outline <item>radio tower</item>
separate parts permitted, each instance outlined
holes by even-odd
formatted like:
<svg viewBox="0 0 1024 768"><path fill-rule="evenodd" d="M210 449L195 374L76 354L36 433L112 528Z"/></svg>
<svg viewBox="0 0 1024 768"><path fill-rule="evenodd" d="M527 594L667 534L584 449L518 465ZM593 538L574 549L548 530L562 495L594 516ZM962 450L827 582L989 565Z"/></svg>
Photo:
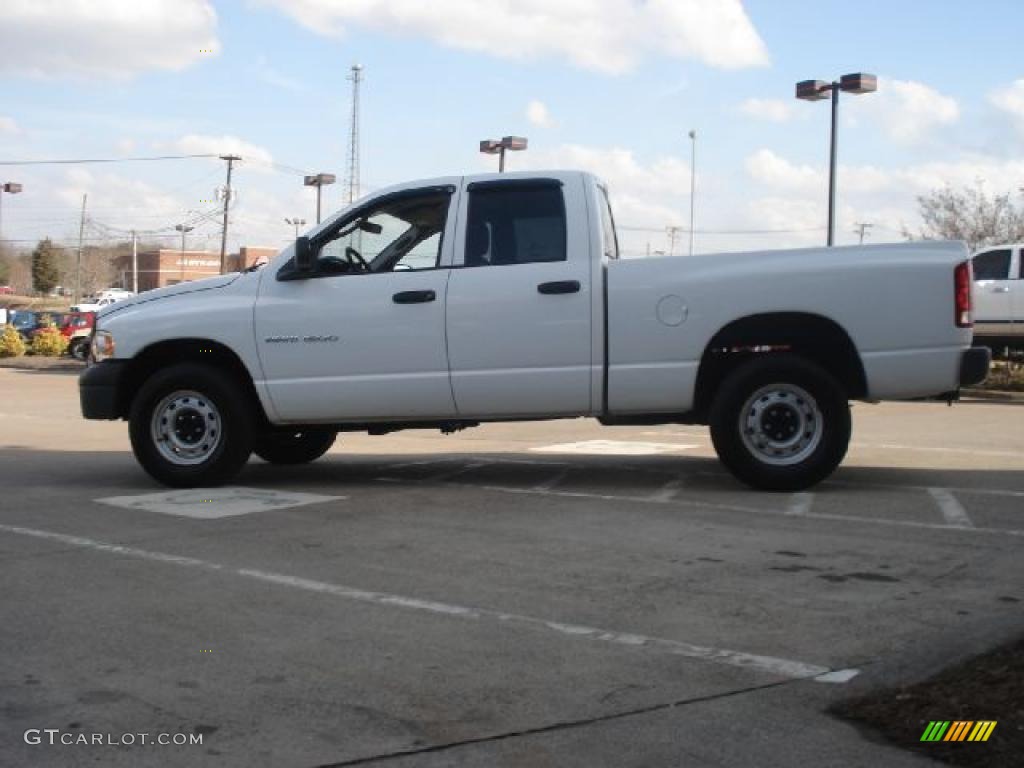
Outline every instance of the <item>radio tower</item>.
<svg viewBox="0 0 1024 768"><path fill-rule="evenodd" d="M349 152L346 170L347 202L351 203L359 197L360 180L359 121L359 104L360 86L362 79L362 66L358 64L353 64L348 78L352 83L352 105L349 144Z"/></svg>

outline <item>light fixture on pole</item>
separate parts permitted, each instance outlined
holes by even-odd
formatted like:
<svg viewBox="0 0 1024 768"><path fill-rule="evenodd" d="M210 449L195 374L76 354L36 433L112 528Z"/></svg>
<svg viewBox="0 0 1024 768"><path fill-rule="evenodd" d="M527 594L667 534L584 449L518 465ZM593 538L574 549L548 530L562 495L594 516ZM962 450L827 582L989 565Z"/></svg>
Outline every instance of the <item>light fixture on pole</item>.
<svg viewBox="0 0 1024 768"><path fill-rule="evenodd" d="M499 140L485 140L480 142L479 147L482 154L499 154L499 173L504 172L505 166L505 155L506 151L522 151L527 149L528 145L528 141L526 137L506 136Z"/></svg>
<svg viewBox="0 0 1024 768"><path fill-rule="evenodd" d="M294 217L292 218L285 218L284 221L288 224L294 226L295 230L295 238L297 239L299 235L299 226L306 226L306 220L302 218Z"/></svg>
<svg viewBox="0 0 1024 768"><path fill-rule="evenodd" d="M800 81L796 85L796 98L808 101L816 101L831 97L831 122L828 221L827 246L834 245L836 201L837 128L839 91L860 95L877 91L877 79L875 75L863 73L844 74L839 80L830 83L819 80Z"/></svg>
<svg viewBox="0 0 1024 768"><path fill-rule="evenodd" d="M687 134L691 140L691 174L690 197L690 220L689 243L689 255L692 256L694 251L695 203L695 158L697 133L695 129L691 129Z"/></svg>
<svg viewBox="0 0 1024 768"><path fill-rule="evenodd" d="M315 187L317 191L316 220L317 225L321 222L321 200L322 186L336 183L336 175L327 173L319 173L315 175L306 175L304 178L304 185Z"/></svg>
<svg viewBox="0 0 1024 768"><path fill-rule="evenodd" d="M0 187L0 244L3 240L2 235L2 201L3 193L16 194L21 192L23 188L21 183L13 182L5 182Z"/></svg>

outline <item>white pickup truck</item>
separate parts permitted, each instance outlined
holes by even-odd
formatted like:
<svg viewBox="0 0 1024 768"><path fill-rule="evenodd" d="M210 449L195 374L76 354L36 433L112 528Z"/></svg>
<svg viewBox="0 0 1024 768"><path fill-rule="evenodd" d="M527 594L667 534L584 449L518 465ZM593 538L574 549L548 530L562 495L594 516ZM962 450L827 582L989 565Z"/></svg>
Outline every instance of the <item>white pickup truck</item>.
<svg viewBox="0 0 1024 768"><path fill-rule="evenodd" d="M135 293L121 289L109 289L85 298L81 303L74 305L70 308L72 312L97 312L119 301L123 301L136 295Z"/></svg>
<svg viewBox="0 0 1024 768"><path fill-rule="evenodd" d="M425 427L449 431L492 421L593 417L605 424L707 423L721 461L739 478L754 487L777 490L803 489L827 477L845 456L851 430L849 400L954 398L959 387L984 378L990 361L987 348L971 348L971 268L964 245L957 243L927 243L622 260L605 186L586 172L550 172L446 178L394 186L358 202L303 236L263 268L155 290L103 310L92 343L93 364L80 377L81 406L86 419L127 419L133 451L144 469L165 485L188 487L227 483L253 453L275 464L309 462L328 451L338 432L361 430L374 434Z"/></svg>
<svg viewBox="0 0 1024 768"><path fill-rule="evenodd" d="M990 247L977 252L972 258L975 283L975 343L982 344L998 349L1009 348L1024 350L1024 244L1008 244Z"/></svg>

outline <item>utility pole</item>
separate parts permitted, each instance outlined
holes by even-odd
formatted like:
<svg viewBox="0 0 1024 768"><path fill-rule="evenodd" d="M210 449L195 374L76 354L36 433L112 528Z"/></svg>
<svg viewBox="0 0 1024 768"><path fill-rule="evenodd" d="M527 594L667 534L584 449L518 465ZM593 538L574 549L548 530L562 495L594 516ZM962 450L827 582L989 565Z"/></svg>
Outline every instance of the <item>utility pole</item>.
<svg viewBox="0 0 1024 768"><path fill-rule="evenodd" d="M854 226L854 232L859 233L859 243L863 244L865 236L866 231L874 226L872 223L862 222L856 222Z"/></svg>
<svg viewBox="0 0 1024 768"><path fill-rule="evenodd" d="M79 303L81 296L81 271L84 242L84 230L86 215L87 194L84 192L83 197L80 221L79 238L77 253L76 276L76 284L74 296L75 304Z"/></svg>
<svg viewBox="0 0 1024 768"><path fill-rule="evenodd" d="M684 230L681 226L669 226L665 228L669 238L669 254L670 256L674 255L674 250L677 236Z"/></svg>
<svg viewBox="0 0 1024 768"><path fill-rule="evenodd" d="M131 231L132 239L132 276L133 274L132 289L133 293L138 294L138 242L137 233L134 229Z"/></svg>
<svg viewBox="0 0 1024 768"><path fill-rule="evenodd" d="M220 273L225 274L226 249L228 230L228 222L229 206L233 193L231 186L233 162L241 160L241 157L236 155L225 155L220 157L227 162L227 169L226 182L224 195L222 234L220 254Z"/></svg>
<svg viewBox="0 0 1024 768"><path fill-rule="evenodd" d="M348 78L352 83L352 104L349 137L349 151L346 169L347 203L351 204L359 197L360 179L360 148L359 123L360 85L362 81L362 66L358 64L353 64Z"/></svg>

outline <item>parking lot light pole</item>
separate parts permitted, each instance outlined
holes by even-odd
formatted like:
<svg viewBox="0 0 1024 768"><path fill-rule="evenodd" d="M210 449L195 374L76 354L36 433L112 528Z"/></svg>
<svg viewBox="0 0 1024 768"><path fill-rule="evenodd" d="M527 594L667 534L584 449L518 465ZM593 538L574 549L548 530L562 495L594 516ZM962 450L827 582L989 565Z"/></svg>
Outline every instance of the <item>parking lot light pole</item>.
<svg viewBox="0 0 1024 768"><path fill-rule="evenodd" d="M180 277L182 281L184 280L185 262L186 238L187 233L193 230L195 227L182 224L178 224L174 227L176 231L181 233L180 271Z"/></svg>
<svg viewBox="0 0 1024 768"><path fill-rule="evenodd" d="M0 245L3 241L2 231L2 199L4 193L15 194L22 192L22 184L15 182L5 182L0 187Z"/></svg>
<svg viewBox="0 0 1024 768"><path fill-rule="evenodd" d="M323 186L336 183L336 175L327 173L319 173L315 175L308 175L304 177L304 185L309 186L316 187L316 201L316 223L320 225L321 219L321 195Z"/></svg>
<svg viewBox="0 0 1024 768"><path fill-rule="evenodd" d="M819 80L800 81L796 85L796 98L808 101L816 101L831 97L830 167L829 172L828 227L827 244L830 248L834 244L836 199L837 133L838 103L839 92L843 91L859 95L877 91L877 79L875 75L863 73L844 74L839 80L830 83Z"/></svg>
<svg viewBox="0 0 1024 768"><path fill-rule="evenodd" d="M485 140L480 142L479 147L482 154L499 154L499 174L505 171L505 155L506 151L522 151L527 149L528 143L528 139L524 137L510 136L506 136L499 140Z"/></svg>

